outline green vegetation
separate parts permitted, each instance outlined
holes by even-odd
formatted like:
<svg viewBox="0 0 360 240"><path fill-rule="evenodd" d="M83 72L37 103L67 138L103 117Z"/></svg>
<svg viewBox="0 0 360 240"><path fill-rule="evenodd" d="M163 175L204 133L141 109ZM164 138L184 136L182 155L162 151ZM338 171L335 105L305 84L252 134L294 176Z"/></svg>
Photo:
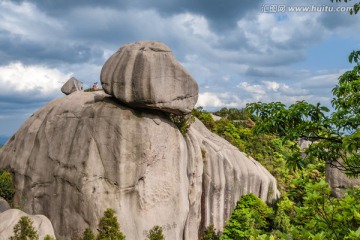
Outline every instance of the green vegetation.
<svg viewBox="0 0 360 240"><path fill-rule="evenodd" d="M22 217L21 217L19 221L14 227L14 236L10 237L10 240L37 240L40 238L39 237L36 231L33 226L33 223L28 217L24 216Z"/></svg>
<svg viewBox="0 0 360 240"><path fill-rule="evenodd" d="M250 239L250 237L258 236L268 231L270 226L270 218L273 214L273 210L269 207L260 199L253 194L249 194L242 197L238 203L226 225L223 231L223 233L220 239L222 240L243 239Z"/></svg>
<svg viewBox="0 0 360 240"><path fill-rule="evenodd" d="M218 121L214 121L209 113L200 108L194 110L193 115L200 119L207 128L223 137L242 151L253 157L266 167L277 178L282 196L275 204L268 206L253 194L244 195L238 202L219 239L360 239L360 188L353 188L348 190L343 198L335 198L331 196L331 191L324 177L326 164L335 167L353 177L360 177L360 104L360 51L353 51L349 57L349 61L355 64L354 68L339 77L339 81L332 92L334 97L331 103L334 110L331 114L329 109L319 104L315 105L300 101L287 107L281 102L248 104L246 108L241 110L224 108L214 114L223 117ZM301 139L311 141L310 146L303 152L299 147L297 142Z"/></svg>
<svg viewBox="0 0 360 240"><path fill-rule="evenodd" d="M147 233L147 239L145 240L165 240L164 236L163 235L163 231L162 227L158 226L154 226L151 230L150 228L148 235Z"/></svg>
<svg viewBox="0 0 360 240"><path fill-rule="evenodd" d="M188 129L194 121L195 120L193 116L189 114L190 115L181 115L169 114L169 118L178 128L183 135L184 135L187 133Z"/></svg>
<svg viewBox="0 0 360 240"><path fill-rule="evenodd" d="M220 233L217 232L214 226L214 224L213 226L212 224L208 226L204 232L202 237L201 240L219 240L220 238Z"/></svg>
<svg viewBox="0 0 360 240"><path fill-rule="evenodd" d="M44 238L44 240L56 240L54 238L49 235L46 235Z"/></svg>
<svg viewBox="0 0 360 240"><path fill-rule="evenodd" d="M13 184L12 178L10 173L6 171L0 169L0 197L4 198L7 202L12 203L12 200L15 193L15 190Z"/></svg>
<svg viewBox="0 0 360 240"><path fill-rule="evenodd" d="M354 54L349 59L356 62L356 66L339 77L339 82L332 91L334 97L331 103L335 110L330 114L325 114L330 111L319 103L315 105L300 101L287 107L282 103L278 102L268 103L253 103L247 105L247 110L256 115L256 122L255 133L260 134L275 134L280 137L284 141L288 140L293 141L300 139L305 139L313 142L306 152L306 156L302 159L299 154L292 161L297 167L303 167L310 163L317 161L324 162L341 170L350 176L357 177L360 173L360 131L359 127L360 123L360 97L359 93L360 89L360 65L358 61L358 55Z"/></svg>
<svg viewBox="0 0 360 240"><path fill-rule="evenodd" d="M98 229L99 233L97 237L97 240L123 240L125 239L125 235L120 231L120 225L118 222L117 218L114 214L114 210L109 208L104 212L104 215L100 220Z"/></svg>
<svg viewBox="0 0 360 240"><path fill-rule="evenodd" d="M91 229L87 228L86 228L83 234L82 239L83 240L95 240L95 236Z"/></svg>

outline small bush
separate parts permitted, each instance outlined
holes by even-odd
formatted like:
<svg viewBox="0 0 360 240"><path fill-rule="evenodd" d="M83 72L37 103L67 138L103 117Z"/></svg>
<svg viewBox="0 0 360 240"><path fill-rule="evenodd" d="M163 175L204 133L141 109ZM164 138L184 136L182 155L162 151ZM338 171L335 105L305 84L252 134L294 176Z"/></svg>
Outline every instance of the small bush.
<svg viewBox="0 0 360 240"><path fill-rule="evenodd" d="M149 232L147 236L147 239L145 240L165 240L165 239L162 232L162 227L158 226L154 226Z"/></svg>
<svg viewBox="0 0 360 240"><path fill-rule="evenodd" d="M6 171L0 170L0 196L10 203L12 202L13 197L15 193L15 190L13 184L12 178L10 173Z"/></svg>
<svg viewBox="0 0 360 240"><path fill-rule="evenodd" d="M219 240L220 238L220 234L216 233L216 230L213 224L212 224L208 226L205 231L202 238L200 239L203 240Z"/></svg>
<svg viewBox="0 0 360 240"><path fill-rule="evenodd" d="M90 228L86 228L83 234L82 240L95 240L95 236L91 229Z"/></svg>
<svg viewBox="0 0 360 240"><path fill-rule="evenodd" d="M190 115L181 115L169 114L169 117L171 121L175 124L183 135L184 135L187 133L188 129L195 120L194 116Z"/></svg>
<svg viewBox="0 0 360 240"><path fill-rule="evenodd" d="M44 238L44 240L56 240L54 238L49 235L46 235Z"/></svg>

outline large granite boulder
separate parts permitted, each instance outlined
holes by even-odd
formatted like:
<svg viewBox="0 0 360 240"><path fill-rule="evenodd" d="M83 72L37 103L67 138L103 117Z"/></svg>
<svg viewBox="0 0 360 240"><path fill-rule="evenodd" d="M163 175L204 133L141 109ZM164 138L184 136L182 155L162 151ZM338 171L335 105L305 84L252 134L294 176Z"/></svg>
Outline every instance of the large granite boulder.
<svg viewBox="0 0 360 240"><path fill-rule="evenodd" d="M106 208L113 208L117 214L122 230L129 239L145 239L147 231L155 225L163 226L166 239L178 240L182 239L193 240L198 238L198 234L209 224L214 224L217 229L221 230L241 196L251 192L269 202L279 197L275 179L265 168L220 137L212 133L198 120L193 123L184 136L162 111L139 111L123 106L114 98L101 91L87 93L78 92L50 102L30 117L12 138L8 141L0 155L0 168L9 169L13 174L16 191L14 203L21 206L26 212L46 215L52 221L57 237L64 239L77 238L88 226L96 232L96 227Z"/></svg>
<svg viewBox="0 0 360 240"><path fill-rule="evenodd" d="M4 199L0 197L0 213L4 212L5 211L10 209L10 206L8 202Z"/></svg>
<svg viewBox="0 0 360 240"><path fill-rule="evenodd" d="M66 95L68 95L74 92L78 91L82 91L83 83L75 78L76 77L72 77L62 86L61 91Z"/></svg>
<svg viewBox="0 0 360 240"><path fill-rule="evenodd" d="M125 104L135 107L156 109L177 114L189 113L193 108L197 101L198 95L198 85L190 75L177 61L174 57L170 49L164 44L160 42L148 41L135 42L124 46L111 56L104 65L101 72L101 82L105 92L115 97Z"/></svg>
<svg viewBox="0 0 360 240"><path fill-rule="evenodd" d="M51 223L47 217L42 215L31 215L27 214L20 210L16 209L11 209L4 212L0 213L0 240L7 240L12 236L14 236L14 230L13 232L14 227L19 221L21 217L26 216L33 222L33 226L36 231L37 231L39 238L40 239L44 239L47 234L51 237L55 238L54 230Z"/></svg>

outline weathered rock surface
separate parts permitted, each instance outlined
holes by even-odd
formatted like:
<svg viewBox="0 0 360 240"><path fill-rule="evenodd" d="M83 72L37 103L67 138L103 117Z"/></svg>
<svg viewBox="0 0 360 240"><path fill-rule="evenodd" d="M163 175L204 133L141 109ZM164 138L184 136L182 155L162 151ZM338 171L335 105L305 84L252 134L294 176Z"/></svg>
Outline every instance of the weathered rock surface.
<svg viewBox="0 0 360 240"><path fill-rule="evenodd" d="M174 124L160 111L140 112L120 105L116 99L105 94L101 91L87 93L78 92L51 102L31 116L3 148L0 158L0 167L13 171L16 190L14 203L20 205L28 212L47 215L52 222L58 238L67 239L80 235L89 225L94 231L106 208L113 208L117 214L122 230L129 239L144 239L147 231L155 225L163 226L166 239L178 240L183 239L190 240L197 239L199 231L211 223L221 230L240 196L252 192L267 201L271 201L279 196L276 186L276 182L269 172L253 159L247 157L222 138L210 132L198 121L192 124L187 134L183 136Z"/></svg>
<svg viewBox="0 0 360 240"><path fill-rule="evenodd" d="M359 178L355 178L355 179L347 177L345 173L344 173L338 169L327 165L326 168L326 181L328 182L331 189L332 195L336 197L343 197L345 193L346 189L350 188L351 187L360 186L360 180Z"/></svg>
<svg viewBox="0 0 360 240"><path fill-rule="evenodd" d="M8 202L4 199L0 197L0 213L4 212L5 211L10 209L10 206Z"/></svg>
<svg viewBox="0 0 360 240"><path fill-rule="evenodd" d="M64 94L68 95L76 91L81 91L82 89L83 83L75 78L73 77L72 77L62 86L61 90Z"/></svg>
<svg viewBox="0 0 360 240"><path fill-rule="evenodd" d="M326 180L328 183L331 190L332 195L335 197L343 197L345 193L346 190L351 187L360 186L360 179L358 178L351 178L347 177L345 173L341 171L335 166L340 166L340 165L336 163L333 163L334 166L332 168L328 163L326 166ZM311 141L307 141L307 140L302 139L298 142L302 152L302 154L301 152L303 159L305 156L305 150L311 145Z"/></svg>
<svg viewBox="0 0 360 240"><path fill-rule="evenodd" d="M127 105L136 107L156 109L177 114L188 113L192 110L197 101L198 95L198 85L190 75L175 59L169 47L160 42L148 41L142 41L134 43L128 44L119 49L116 53L111 56L104 65L101 72L101 82L105 92L115 97Z"/></svg>
<svg viewBox="0 0 360 240"><path fill-rule="evenodd" d="M48 235L51 237L55 238L54 230L50 221L46 216L40 215L31 215L24 213L24 212L17 209L11 209L4 212L0 213L0 240L7 240L12 236L14 236L13 228L19 221L21 217L26 216L33 222L33 226L34 228L37 232L39 236L39 239L44 239L45 236Z"/></svg>

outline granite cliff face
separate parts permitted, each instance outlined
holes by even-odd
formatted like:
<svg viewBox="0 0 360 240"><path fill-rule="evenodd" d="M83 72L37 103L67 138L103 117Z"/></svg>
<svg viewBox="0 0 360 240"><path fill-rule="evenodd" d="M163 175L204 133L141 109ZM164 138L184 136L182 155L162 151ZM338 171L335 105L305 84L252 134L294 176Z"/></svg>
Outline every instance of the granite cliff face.
<svg viewBox="0 0 360 240"><path fill-rule="evenodd" d="M266 201L271 201L279 197L275 179L265 168L220 137L212 133L198 120L193 123L186 134L182 135L163 110L153 110L153 106L144 109L145 105L138 109L124 105L120 98L100 91L86 92L76 91L65 97L52 101L31 116L11 139L7 143L0 154L0 168L8 169L13 173L16 190L14 202L22 207L26 212L46 215L52 222L56 235L62 239L70 239L80 235L88 226L95 230L105 208L113 208L117 214L122 230L128 239L145 239L147 231L155 225L163 226L166 239L178 240L182 239L191 240L197 239L199 232L212 223L220 231L240 197L245 194L252 192ZM181 106L188 108L194 106L188 102ZM178 112L184 112L182 107L178 107Z"/></svg>

